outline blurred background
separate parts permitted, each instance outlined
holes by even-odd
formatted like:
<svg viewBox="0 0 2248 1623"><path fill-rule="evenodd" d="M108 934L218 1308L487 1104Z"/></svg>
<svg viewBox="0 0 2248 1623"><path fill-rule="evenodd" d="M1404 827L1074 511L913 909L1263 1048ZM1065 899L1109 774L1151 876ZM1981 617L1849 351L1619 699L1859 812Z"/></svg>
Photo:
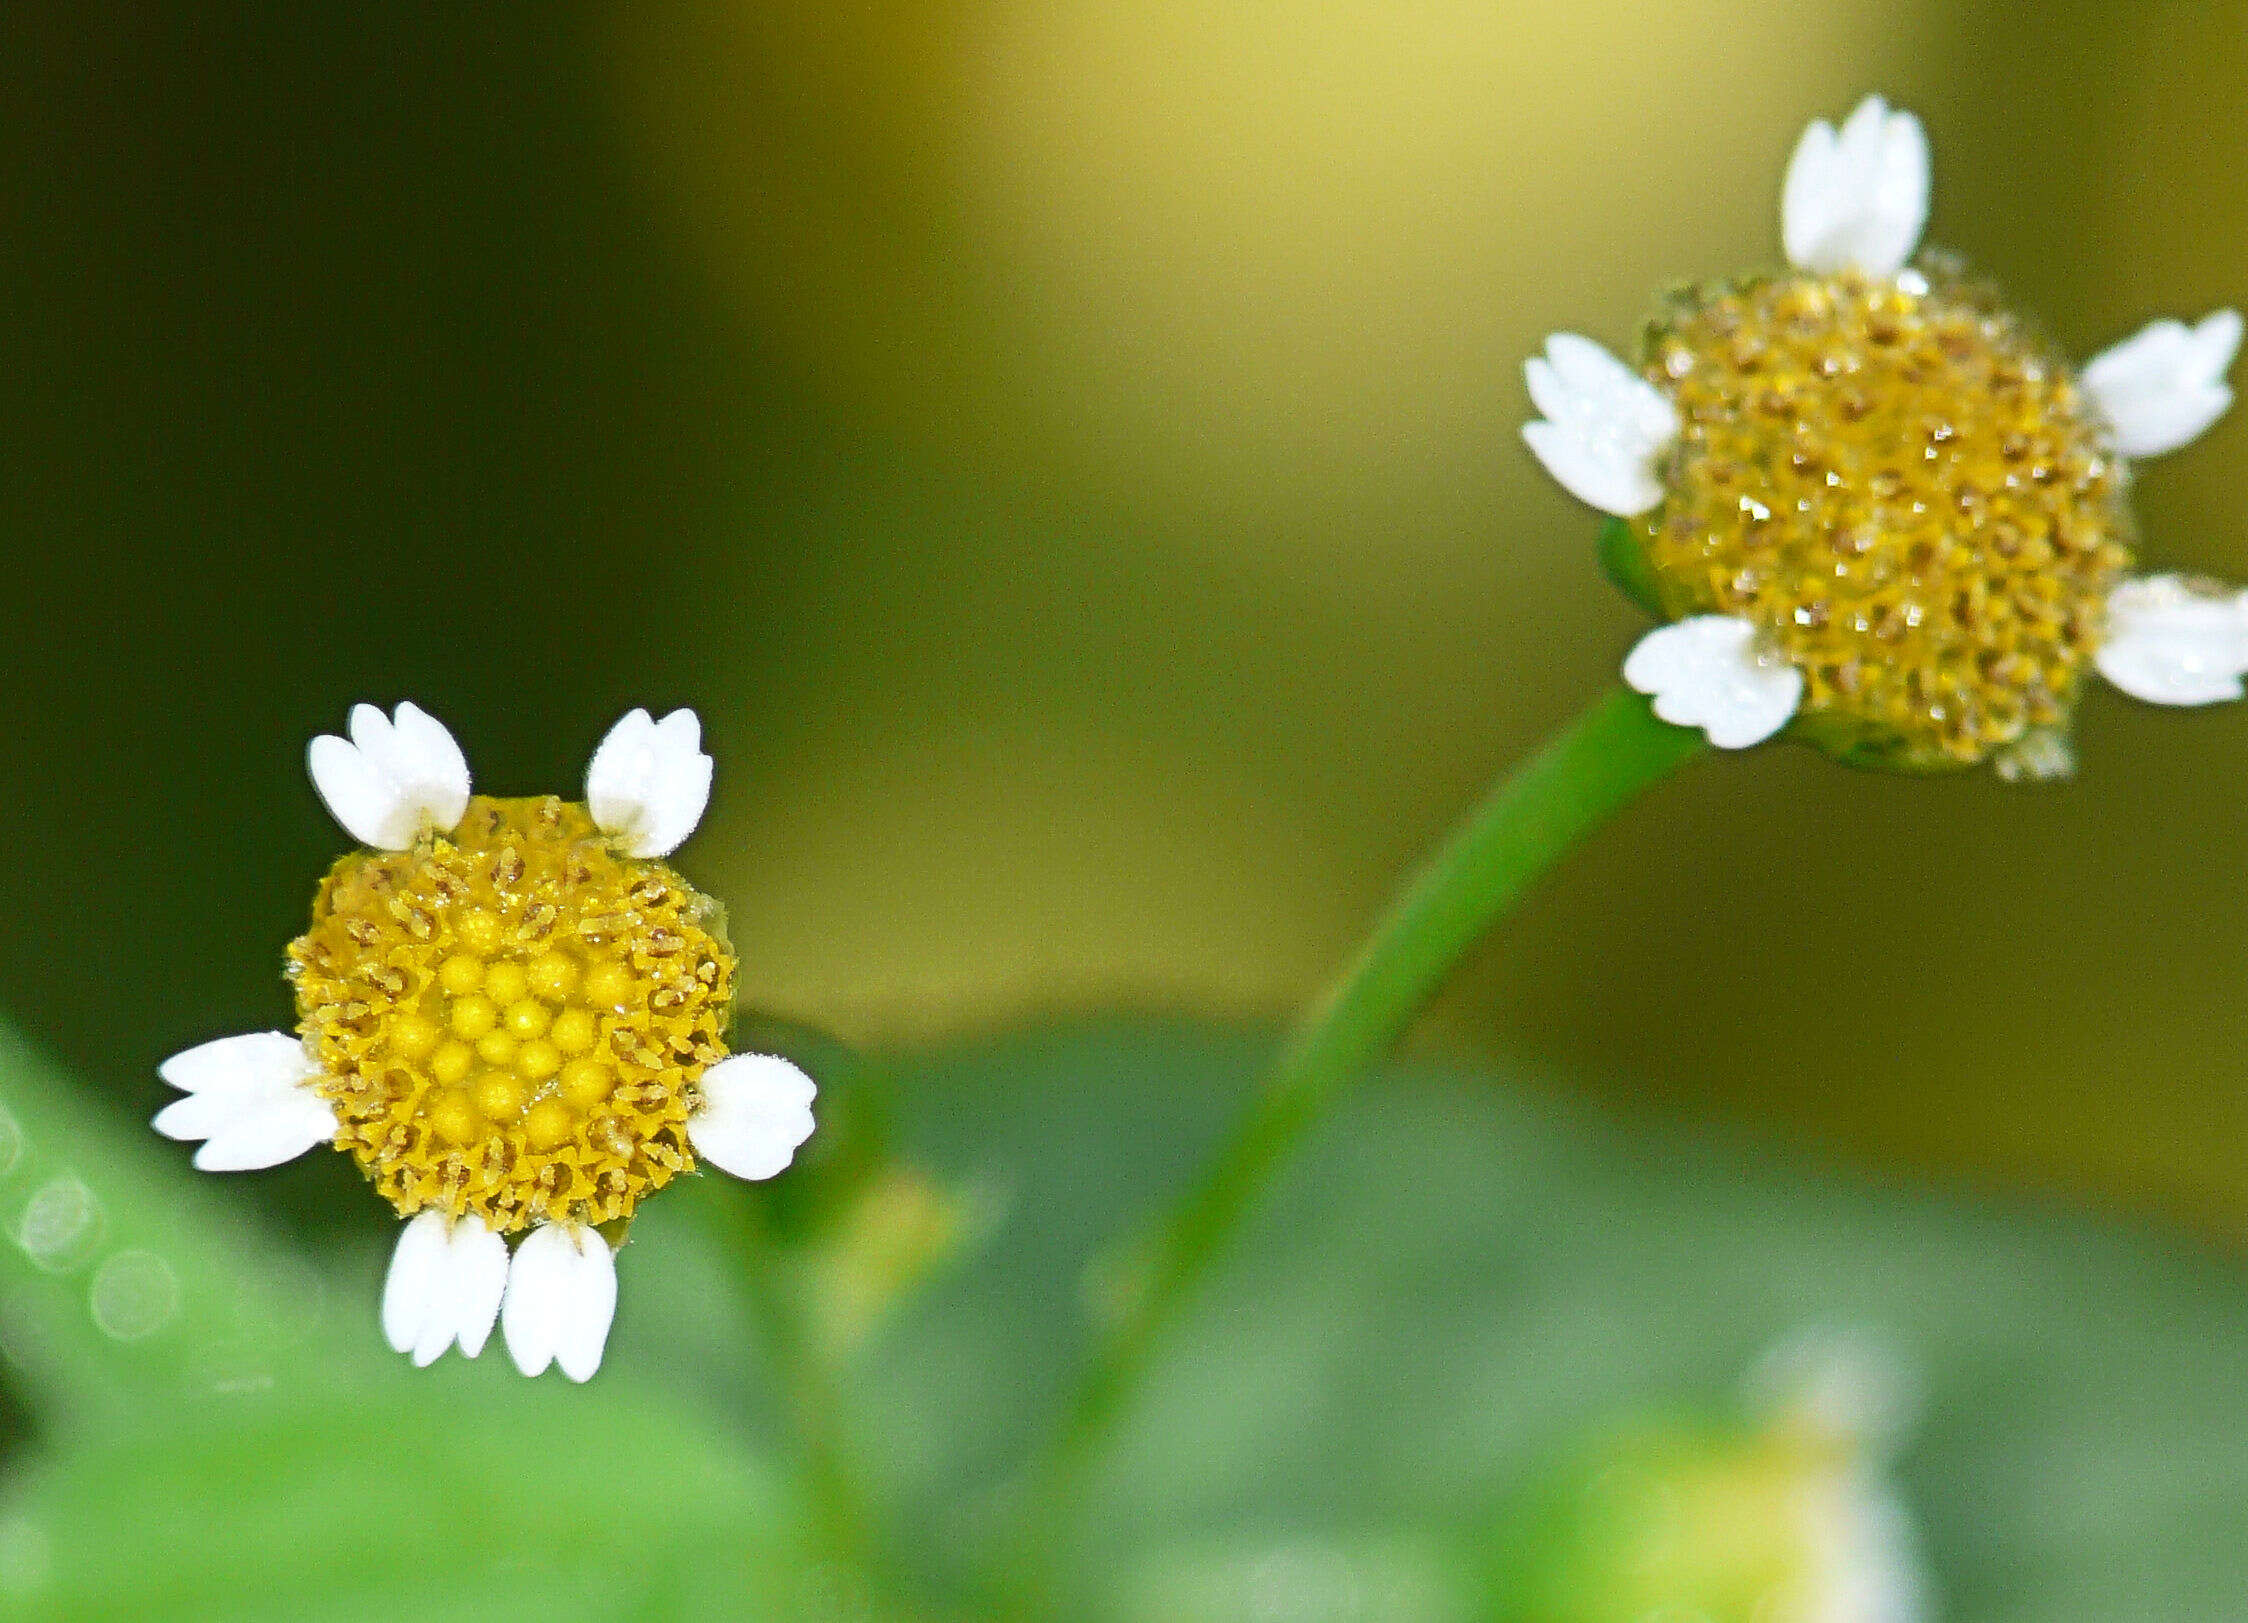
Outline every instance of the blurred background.
<svg viewBox="0 0 2248 1623"><path fill-rule="evenodd" d="M159 1099L150 1063L177 1044L279 1016L278 952L338 841L302 780L301 743L361 700L415 696L452 722L489 787L567 790L613 715L633 704L697 706L722 765L713 819L683 860L732 910L749 1002L864 1040L910 1039L1120 1002L1263 1020L1292 1007L1335 964L1409 863L1490 778L1607 683L1640 622L1592 566L1594 527L1520 447L1521 358L1563 326L1623 345L1663 285L1771 262L1779 171L1801 125L1879 87L1928 121L1937 157L1931 240L1964 253L2080 357L2158 315L2248 300L2248 8L2162 4L1999 5L1410 5L661 3L567 9L13 6L4 29L1 448L15 602L8 674L0 1004L138 1113ZM1763 751L1671 786L1581 855L1459 982L1442 1016L1461 1041L1552 1059L1577 1080L1983 1186L2047 1188L2238 1238L2248 1220L2248 818L2248 713L2158 714L2095 691L2081 714L2082 777L2060 790L1856 777L1798 750ZM2248 577L2247 420L2145 470L2136 498L2152 563Z"/></svg>
<svg viewBox="0 0 2248 1623"><path fill-rule="evenodd" d="M626 707L697 707L720 770L712 814L679 865L729 905L747 1005L885 1051L1123 1010L1258 1028L1322 982L1414 860L1493 777L1605 687L1642 622L1594 566L1595 526L1520 446L1521 362L1556 327L1624 346L1664 285L1771 263L1780 170L1801 127L1877 88L1927 121L1937 161L1930 241L1963 253L2080 358L2157 316L2248 302L2248 4L1465 3L667 0L561 8L92 5L0 13L0 480L10 600L0 804L0 1009L130 1122L161 1103L154 1063L197 1040L288 1021L280 953L341 841L304 782L302 745L361 700L416 699L450 722L490 792L572 791L593 743ZM2248 1218L2248 709L2158 714L2096 689L2079 713L2080 778L2058 789L1858 776L1793 748L1711 763L1664 787L1580 852L1455 982L1423 1043L1526 1075L1539 1096L1701 1123L1870 1179L2096 1214L2238 1282ZM2248 422L2238 412L2191 449L2144 468L2135 497L2148 563L2248 580ZM358 1234L366 1199L338 1157L256 1182L285 1225Z"/></svg>

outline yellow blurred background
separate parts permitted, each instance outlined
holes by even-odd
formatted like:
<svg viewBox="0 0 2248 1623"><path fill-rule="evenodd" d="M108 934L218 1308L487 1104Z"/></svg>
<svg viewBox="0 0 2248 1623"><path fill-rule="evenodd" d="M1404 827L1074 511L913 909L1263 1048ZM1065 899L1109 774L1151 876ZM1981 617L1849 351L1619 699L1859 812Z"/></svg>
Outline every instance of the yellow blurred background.
<svg viewBox="0 0 2248 1623"><path fill-rule="evenodd" d="M1769 264L1781 167L1801 126L1879 88L1928 122L1938 166L1931 240L1964 253L2080 357L2156 316L2248 301L2248 5L1916 4L939 4L659 1L590 11L573 31L449 21L408 54L315 19L264 34L23 24L12 140L29 179L13 256L20 588L39 608L19 675L10 838L9 916L47 919L57 871L80 875L84 915L7 943L0 998L140 1109L157 1054L283 1014L270 978L332 842L297 774L301 741L361 699L423 698L503 791L569 787L587 746L626 704L696 704L721 762L715 813L681 861L729 904L750 1004L881 1043L1116 1004L1277 1019L1325 978L1411 863L1496 774L1608 684L1640 621L1594 567L1595 522L1544 479L1520 444L1521 360L1557 327L1624 345L1664 285ZM1604 832L1459 979L1436 1023L1446 1040L1553 1061L1587 1086L1984 1187L2046 1187L2237 1238L2248 1224L2248 715L2154 714L2096 692L2081 712L2079 781L2056 790L1859 776L1789 748L1707 763ZM2144 473L2137 500L2150 562L2248 579L2248 428L2238 418ZM122 999L157 1016L147 1052L109 1036Z"/></svg>
<svg viewBox="0 0 2248 1623"><path fill-rule="evenodd" d="M750 703L791 717L782 744L735 762L714 864L736 904L754 997L863 1035L899 1035L1121 997L1265 1016L1298 1003L1339 959L1406 866L1496 771L1607 681L1637 622L1591 567L1592 520L1547 483L1520 446L1520 360L1558 327L1625 344L1663 285L1770 263L1779 172L1800 126L1877 88L1922 112L1938 154L1932 241L1965 253L2080 357L2155 316L2248 298L2247 35L2238 6L1829 6L1094 4L813 7L677 2L617 16L618 88L630 136L709 281L830 410L931 472L899 491L878 457L861 522L806 568L784 632L809 665L801 686ZM1557 1056L1615 1088L1776 1122L1877 1159L2088 1190L2234 1232L2248 1215L2241 983L2248 975L2247 730L2235 715L2152 716L2102 694L2085 706L2081 781L2059 791L1862 778L1789 751L1718 762L1611 831L1462 981L1444 1011L1459 1037ZM2238 421L2142 479L2148 558L2240 577L2248 568Z"/></svg>

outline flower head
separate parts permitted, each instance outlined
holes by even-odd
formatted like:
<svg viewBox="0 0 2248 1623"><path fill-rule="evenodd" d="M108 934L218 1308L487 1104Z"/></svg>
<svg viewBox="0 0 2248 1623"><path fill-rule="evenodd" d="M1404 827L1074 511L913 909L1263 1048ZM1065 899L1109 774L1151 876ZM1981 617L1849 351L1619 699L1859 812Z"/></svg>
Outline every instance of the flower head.
<svg viewBox="0 0 2248 1623"><path fill-rule="evenodd" d="M1565 1623L1641 1623L1653 1617L1694 1617L1722 1623L1794 1618L1806 1623L1917 1623L1935 1612L1915 1521L1889 1474L1889 1457L1907 1419L1897 1402L1904 1373L1859 1338L1817 1332L1785 1343L1763 1361L1746 1415L1696 1412L1617 1416L1551 1463L1508 1509L1497 1550L1506 1614Z"/></svg>
<svg viewBox="0 0 2248 1623"><path fill-rule="evenodd" d="M598 1368L616 1300L613 1254L640 1199L705 1160L747 1179L777 1175L812 1129L813 1083L785 1059L725 1052L734 963L719 909L660 860L691 833L707 802L712 771L693 712L627 715L598 750L588 773L588 805L472 796L466 760L443 725L408 703L388 717L364 704L353 711L350 739L323 735L308 751L313 783L338 820L369 847L343 857L320 884L310 928L288 948L298 1027L216 1040L171 1058L159 1074L186 1094L154 1120L167 1137L204 1140L194 1159L206 1171L270 1167L327 1140L348 1153L404 1220L381 1307L390 1344L426 1365L453 1344L476 1357L497 1318L519 1368L536 1375L552 1362L581 1382Z"/></svg>
<svg viewBox="0 0 2248 1623"><path fill-rule="evenodd" d="M2248 664L2248 605L2240 594L2171 576L2133 578L2130 461L2180 447L2215 421L2231 400L2224 378L2242 334L2238 315L2221 310L2193 327L2159 321L2075 372L1948 257L1914 254L1929 204L1928 146L1917 120L1870 96L1839 129L1817 121L1801 138L1783 184L1782 234L1790 269L1679 293L1647 330L1636 369L1580 336L1557 333L1526 371L1542 419L1524 427L1531 450L1572 493L1616 518L1606 550L1617 570L1666 622L1635 649L1624 671L1667 721L1703 728L1721 748L1751 745L1785 728L1847 760L1917 771L1993 762L2009 776L2066 771L2066 726L2090 670L2144 701L2191 705L2240 696Z"/></svg>

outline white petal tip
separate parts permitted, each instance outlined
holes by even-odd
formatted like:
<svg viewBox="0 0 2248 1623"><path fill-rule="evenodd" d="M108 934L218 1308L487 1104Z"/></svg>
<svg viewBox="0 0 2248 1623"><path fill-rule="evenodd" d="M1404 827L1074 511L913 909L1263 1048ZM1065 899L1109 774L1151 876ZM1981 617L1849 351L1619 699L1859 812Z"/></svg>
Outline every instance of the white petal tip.
<svg viewBox="0 0 2248 1623"><path fill-rule="evenodd" d="M692 709L675 710L658 722L644 709L635 709L619 720L598 747L587 769L587 804L597 824L630 856L655 860L669 855L695 830L707 806L713 778L713 759L702 752L700 720Z"/></svg>
<svg viewBox="0 0 2248 1623"><path fill-rule="evenodd" d="M703 1105L688 1121L688 1135L699 1157L734 1176L750 1180L769 1179L787 1168L815 1127L812 1105L818 1092L813 1080L794 1064L776 1055L743 1054L729 1057L705 1072L701 1082Z"/></svg>
<svg viewBox="0 0 2248 1623"><path fill-rule="evenodd" d="M402 1230L385 1284L381 1316L385 1337L394 1350L409 1354L416 1367L427 1367L457 1342L467 1358L480 1353L499 1312L510 1266L505 1242L474 1215L450 1221L441 1212L425 1211L408 1222Z"/></svg>
<svg viewBox="0 0 2248 1623"><path fill-rule="evenodd" d="M374 705L355 705L350 717L349 738L321 734L308 744L307 767L316 791L341 826L364 845L377 849L408 849L425 830L454 828L465 813L472 785L464 754L444 726L411 702L401 702L387 719Z"/></svg>
<svg viewBox="0 0 2248 1623"><path fill-rule="evenodd" d="M512 1361L523 1375L534 1378L555 1364L574 1382L584 1382L599 1370L615 1309L616 1281L613 1253L599 1232L552 1222L534 1229L519 1245L509 1266L500 1322Z"/></svg>
<svg viewBox="0 0 2248 1623"><path fill-rule="evenodd" d="M2189 329L2177 320L2156 320L2086 364L2080 379L2086 396L2109 425L2118 451L2129 457L2150 457L2178 449L2200 436L2228 410L2234 394L2225 377L2241 343L2242 321L2237 311L2222 308Z"/></svg>
<svg viewBox="0 0 2248 1623"><path fill-rule="evenodd" d="M184 1093L151 1120L155 1131L178 1142L202 1141L191 1161L198 1169L211 1172L259 1170L286 1162L333 1138L339 1128L334 1109L311 1086L319 1074L298 1039L283 1033L265 1032L216 1040L176 1054L158 1066L163 1081Z"/></svg>
<svg viewBox="0 0 2248 1623"><path fill-rule="evenodd" d="M1802 672L1786 661L1757 653L1755 626L1736 617L1707 615L1658 628L1641 639L1624 662L1625 682L1652 699L1655 713L1670 724L1701 729L1715 748L1740 749L1765 741L1786 726L1799 705L1803 687Z"/></svg>
<svg viewBox="0 0 2248 1623"><path fill-rule="evenodd" d="M1531 401L1544 416L1523 425L1523 440L1545 468L1570 493L1598 510L1626 518L1659 506L1663 493L1658 464L1680 431L1676 410L1663 394L1601 346L1576 334L1556 333L1548 339L1545 354L1524 364Z"/></svg>
<svg viewBox="0 0 2248 1623"><path fill-rule="evenodd" d="M2248 595L2172 574L2126 581L2109 595L2107 631L2094 659L2103 676L2118 689L2145 702L2173 706L2196 706L2241 699L2248 674Z"/></svg>
<svg viewBox="0 0 2248 1623"><path fill-rule="evenodd" d="M1782 188L1782 237L1789 261L1800 269L1824 275L1853 271L1875 278L1894 276L1909 262L1925 226L1930 190L1930 159L1925 131L1913 113L1891 109L1879 95L1865 97L1839 129L1821 119L1807 127L1790 160Z"/></svg>

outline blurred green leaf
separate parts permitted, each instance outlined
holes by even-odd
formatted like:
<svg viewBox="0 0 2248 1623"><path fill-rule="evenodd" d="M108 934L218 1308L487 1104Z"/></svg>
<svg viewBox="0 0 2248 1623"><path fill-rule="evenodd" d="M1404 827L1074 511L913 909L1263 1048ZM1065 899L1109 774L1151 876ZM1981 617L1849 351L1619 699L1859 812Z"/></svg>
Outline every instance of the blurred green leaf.
<svg viewBox="0 0 2248 1623"><path fill-rule="evenodd" d="M1991 1619L2204 1618L2248 1611L2238 1507L2248 1500L2248 1293L2236 1262L2065 1214L1884 1187L1659 1118L1617 1116L1459 1068L1410 1064L1355 1095L1206 1290L1128 1428L1090 1516L1069 1616L1129 1617L1209 1565L1329 1570L1348 1591L1420 1597L1348 1617L1444 1617L1468 1602L1433 1556L1385 1590L1394 1562L1355 1555L1422 1528L1469 1538L1476 1519L1585 1426L1632 1410L1725 1402L1761 1349L1810 1322L1874 1327L1925 1376L1928 1413L1897 1466L1904 1494L1923 1520L1945 1614ZM1024 1036L955 1053L903 1078L904 1142L938 1172L1012 1178L1012 1201L982 1260L935 1286L851 1394L861 1439L907 1516L905 1541L941 1581L965 1581L938 1553L993 1536L1008 1506L1007 1477L1082 1330L1070 1283L1204 1152L1268 1057L1262 1041L1183 1029L1107 1027Z"/></svg>
<svg viewBox="0 0 2248 1623"><path fill-rule="evenodd" d="M1810 1321L1875 1327L1925 1375L1927 1414L1896 1465L1900 1488L1922 1523L1945 1614L1989 1619L2208 1618L2248 1607L2236 1509L2248 1495L2248 1298L2236 1264L2069 1216L1872 1185L1676 1124L1564 1103L1535 1079L1403 1064L1358 1095L1287 1180L1184 1323L1108 1469L1072 1569L1071 1618L1451 1619L1488 1615L1488 1518L1575 1438L1637 1412L1721 1407L1760 1349ZM586 1388L519 1380L496 1353L415 1373L379 1345L371 1254L299 1263L230 1217L226 1183L190 1175L10 1048L2 1097L28 1149L0 1183L11 1247L27 1194L69 1168L101 1199L107 1244L143 1244L153 1223L191 1290L272 1305L306 1280L292 1315L224 1314L211 1345L255 1348L262 1363L225 1378L184 1356L200 1318L106 1354L84 1311L93 1257L52 1273L9 1259L4 1318L12 1350L26 1333L114 1365L92 1381L23 1362L42 1441L17 1457L0 1511L0 1592L22 1617L894 1616L860 1577L816 1556L795 1480L766 1464L776 1408L703 1200L751 1193L711 1180L652 1205L623 1259L624 1301L607 1368ZM1137 1220L1215 1140L1270 1055L1262 1039L1140 1023L1034 1033L897 1064L897 1149L941 1179L1005 1193L992 1230L961 1266L939 1272L837 1377L848 1446L893 1520L885 1550L964 1615L984 1615L973 1560L999 1539L1013 1473L1083 1334L1085 1291ZM86 1390L112 1404L110 1425L50 1426Z"/></svg>
<svg viewBox="0 0 2248 1623"><path fill-rule="evenodd" d="M61 1074L0 1028L1 1331L37 1431L0 1500L0 1614L42 1619L204 1616L233 1619L488 1618L518 1608L549 1617L797 1616L840 1608L874 1616L861 1579L823 1566L806 1549L790 1484L758 1463L740 1416L686 1392L656 1356L617 1361L587 1388L521 1380L495 1342L483 1360L413 1371L380 1343L374 1279L355 1255L327 1268L259 1235L225 1179L189 1172L185 1151L85 1100ZM711 1278L689 1230L665 1233L647 1266ZM645 1334L679 1323L656 1292Z"/></svg>
<svg viewBox="0 0 2248 1623"><path fill-rule="evenodd" d="M613 1389L536 1387L489 1367L476 1382L439 1378L374 1394L339 1387L328 1403L240 1416L217 1413L35 1464L0 1510L0 1592L12 1595L26 1618L390 1619L782 1617L803 1615L821 1593L853 1586L807 1566L785 1498L723 1438L697 1428L678 1406L635 1401Z"/></svg>
<svg viewBox="0 0 2248 1623"><path fill-rule="evenodd" d="M375 1356L332 1323L335 1305L311 1264L261 1233L244 1203L228 1197L223 1178L190 1171L187 1151L90 1097L0 1023L0 1336L10 1371L50 1432L138 1425L151 1412L227 1394L227 1402L253 1406L287 1399L313 1381L326 1381L338 1360L364 1370Z"/></svg>

